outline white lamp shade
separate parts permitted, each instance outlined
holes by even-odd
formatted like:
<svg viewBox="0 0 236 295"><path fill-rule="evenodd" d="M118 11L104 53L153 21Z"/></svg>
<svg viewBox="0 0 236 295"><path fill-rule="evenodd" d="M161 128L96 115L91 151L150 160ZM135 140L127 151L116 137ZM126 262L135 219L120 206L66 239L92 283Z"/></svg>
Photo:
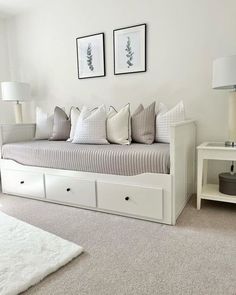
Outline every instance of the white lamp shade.
<svg viewBox="0 0 236 295"><path fill-rule="evenodd" d="M16 82L2 82L1 84L2 94L2 98L3 100L14 101L21 101L28 100L30 97L30 85L26 83Z"/></svg>
<svg viewBox="0 0 236 295"><path fill-rule="evenodd" d="M235 89L236 87L236 55L232 55L234 56L230 56L216 59L213 63L213 71L212 88L217 89Z"/></svg>

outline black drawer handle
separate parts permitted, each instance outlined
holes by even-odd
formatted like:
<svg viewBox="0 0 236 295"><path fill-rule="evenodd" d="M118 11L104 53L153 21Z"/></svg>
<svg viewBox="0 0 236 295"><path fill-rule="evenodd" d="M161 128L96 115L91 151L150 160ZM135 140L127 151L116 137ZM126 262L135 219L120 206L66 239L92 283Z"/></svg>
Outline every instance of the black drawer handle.
<svg viewBox="0 0 236 295"><path fill-rule="evenodd" d="M24 181L20 181L20 184L24 184Z"/></svg>
<svg viewBox="0 0 236 295"><path fill-rule="evenodd" d="M72 190L69 188L67 188L66 191L69 192Z"/></svg>
<svg viewBox="0 0 236 295"><path fill-rule="evenodd" d="M130 199L127 195L125 198L126 202L127 201Z"/></svg>

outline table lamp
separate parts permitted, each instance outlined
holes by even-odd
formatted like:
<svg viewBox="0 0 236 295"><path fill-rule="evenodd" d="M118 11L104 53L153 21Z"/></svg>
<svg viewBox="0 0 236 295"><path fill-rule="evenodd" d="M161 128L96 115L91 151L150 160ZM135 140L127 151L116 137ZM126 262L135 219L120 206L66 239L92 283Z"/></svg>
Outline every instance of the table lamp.
<svg viewBox="0 0 236 295"><path fill-rule="evenodd" d="M15 101L16 103L14 106L15 117L16 123L23 123L22 108L22 104L21 106L20 101L24 101L29 99L30 97L30 85L26 83L16 82L3 82L1 83L2 95L2 100L9 101Z"/></svg>
<svg viewBox="0 0 236 295"><path fill-rule="evenodd" d="M225 145L231 147L236 147L236 55L231 55L233 56L224 57L214 60L213 65L213 73L212 88L215 89L226 90L230 90L229 97L229 109L228 120L229 136L228 141L225 142Z"/></svg>

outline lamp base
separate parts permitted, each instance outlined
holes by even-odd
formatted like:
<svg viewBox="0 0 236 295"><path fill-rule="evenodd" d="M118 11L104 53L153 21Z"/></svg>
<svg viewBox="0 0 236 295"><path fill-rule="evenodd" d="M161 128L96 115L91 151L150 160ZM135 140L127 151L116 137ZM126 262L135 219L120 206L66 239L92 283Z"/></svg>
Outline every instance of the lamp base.
<svg viewBox="0 0 236 295"><path fill-rule="evenodd" d="M17 124L19 124L23 123L22 108L22 106L18 101L14 106L15 120Z"/></svg>
<svg viewBox="0 0 236 295"><path fill-rule="evenodd" d="M232 141L226 141L225 143L225 147L235 147L236 149L236 142Z"/></svg>
<svg viewBox="0 0 236 295"><path fill-rule="evenodd" d="M229 97L229 109L228 126L229 130L228 139L229 144L225 145L228 146L236 146L236 91L231 91ZM234 143L234 145L231 144Z"/></svg>

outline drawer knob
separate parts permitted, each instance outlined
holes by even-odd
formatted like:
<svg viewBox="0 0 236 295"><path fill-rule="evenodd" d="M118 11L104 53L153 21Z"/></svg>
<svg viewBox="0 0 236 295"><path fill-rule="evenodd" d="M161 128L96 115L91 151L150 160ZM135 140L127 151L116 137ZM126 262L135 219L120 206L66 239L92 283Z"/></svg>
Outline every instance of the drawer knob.
<svg viewBox="0 0 236 295"><path fill-rule="evenodd" d="M126 202L127 201L130 199L127 195L125 198Z"/></svg>
<svg viewBox="0 0 236 295"><path fill-rule="evenodd" d="M20 181L20 184L24 184L24 181Z"/></svg>
<svg viewBox="0 0 236 295"><path fill-rule="evenodd" d="M67 192L71 192L69 191L72 189L68 188L66 190Z"/></svg>

